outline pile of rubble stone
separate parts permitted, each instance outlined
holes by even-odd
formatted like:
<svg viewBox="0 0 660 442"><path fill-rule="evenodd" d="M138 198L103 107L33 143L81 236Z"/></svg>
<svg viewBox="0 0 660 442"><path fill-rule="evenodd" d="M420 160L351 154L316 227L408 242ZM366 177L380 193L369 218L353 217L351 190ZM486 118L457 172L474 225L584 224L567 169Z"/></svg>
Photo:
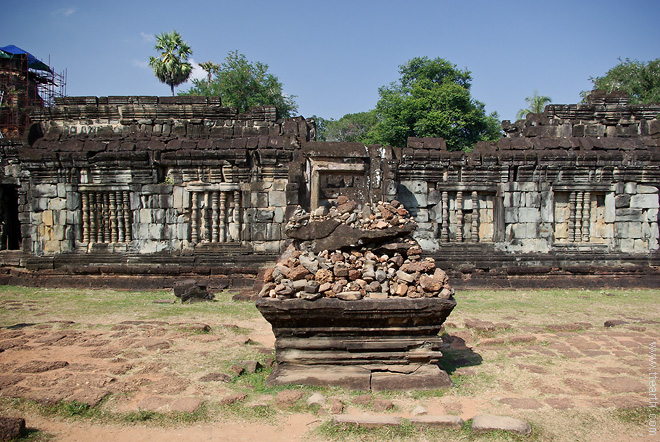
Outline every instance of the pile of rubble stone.
<svg viewBox="0 0 660 442"><path fill-rule="evenodd" d="M329 209L322 207L310 214L299 208L286 226L286 232L295 242L282 254L275 267L266 271L260 296L281 299L301 298L311 300L323 297L356 300L364 298L384 299L390 297L407 297L412 298L435 297L448 299L454 294L443 269L436 268L433 258L421 258L422 250L410 234L416 225L408 211L397 201L370 205L366 203L361 209L356 202L340 196L336 205ZM335 245L331 249L318 247L327 244Z"/></svg>

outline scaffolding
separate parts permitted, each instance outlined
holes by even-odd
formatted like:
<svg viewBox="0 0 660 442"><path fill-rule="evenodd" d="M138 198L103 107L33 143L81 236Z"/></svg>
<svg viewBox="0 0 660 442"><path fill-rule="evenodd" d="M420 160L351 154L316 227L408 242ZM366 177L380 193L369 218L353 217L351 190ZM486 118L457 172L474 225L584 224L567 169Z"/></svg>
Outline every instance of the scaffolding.
<svg viewBox="0 0 660 442"><path fill-rule="evenodd" d="M60 73L56 72L50 65L50 57L48 66L28 53L13 46L8 46L0 49L0 138L20 138L30 123L30 111L35 108L52 107L56 97L66 96L66 70Z"/></svg>

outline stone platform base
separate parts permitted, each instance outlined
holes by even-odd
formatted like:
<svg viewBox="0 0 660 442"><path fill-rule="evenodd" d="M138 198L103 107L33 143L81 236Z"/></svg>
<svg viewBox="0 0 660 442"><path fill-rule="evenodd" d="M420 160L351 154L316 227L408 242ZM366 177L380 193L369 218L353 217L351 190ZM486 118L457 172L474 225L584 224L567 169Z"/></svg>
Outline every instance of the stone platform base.
<svg viewBox="0 0 660 442"><path fill-rule="evenodd" d="M334 298L324 298L313 301L301 299L281 300L265 298L256 301L257 308L271 324L276 338L276 367L268 380L273 385L296 384L342 387L363 390L432 389L451 386L449 376L439 368L441 339L438 335L443 323L456 304L453 299L426 298L416 299L409 298L365 299L357 301L344 301Z"/></svg>
<svg viewBox="0 0 660 442"><path fill-rule="evenodd" d="M277 366L268 379L268 385L301 385L324 386L337 386L350 389L371 391L425 389L434 389L450 387L452 383L447 373L434 365L428 365L420 366L411 373L404 373L392 371L373 371L367 367L361 366L338 366L326 365L304 366L285 366ZM394 366L391 370L397 370Z"/></svg>

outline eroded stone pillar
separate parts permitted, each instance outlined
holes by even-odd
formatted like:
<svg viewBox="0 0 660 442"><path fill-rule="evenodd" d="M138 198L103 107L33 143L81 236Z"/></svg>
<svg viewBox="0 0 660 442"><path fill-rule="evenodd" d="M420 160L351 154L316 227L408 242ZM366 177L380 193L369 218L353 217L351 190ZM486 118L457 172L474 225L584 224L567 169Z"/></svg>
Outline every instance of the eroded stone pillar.
<svg viewBox="0 0 660 442"><path fill-rule="evenodd" d="M117 241L121 243L125 242L125 229L124 212L123 191L116 191L115 194L117 210Z"/></svg>
<svg viewBox="0 0 660 442"><path fill-rule="evenodd" d="M449 206L448 208L449 201L448 192L443 190L442 195L442 217L441 240L443 242L449 242Z"/></svg>
<svg viewBox="0 0 660 442"><path fill-rule="evenodd" d="M117 215L116 196L115 192L108 192L109 208L109 212L110 242L114 243L118 242L117 219Z"/></svg>
<svg viewBox="0 0 660 442"><path fill-rule="evenodd" d="M582 227L582 242L590 242L590 223L591 201L591 192L587 191L583 192Z"/></svg>
<svg viewBox="0 0 660 442"><path fill-rule="evenodd" d="M199 239L198 234L198 192L193 191L191 194L191 243L197 243Z"/></svg>
<svg viewBox="0 0 660 442"><path fill-rule="evenodd" d="M575 242L576 232L575 234L576 212L576 192L571 192L569 198L569 214L568 237L568 242Z"/></svg>
<svg viewBox="0 0 660 442"><path fill-rule="evenodd" d="M90 221L89 198L89 192L81 192L82 208L83 230L83 243L90 243Z"/></svg>
<svg viewBox="0 0 660 442"><path fill-rule="evenodd" d="M471 231L471 242L479 242L479 207L478 192L473 190L472 195L472 204L473 210L472 208Z"/></svg>
<svg viewBox="0 0 660 442"><path fill-rule="evenodd" d="M219 198L220 198L219 202L220 206L219 215L220 219L219 220L219 242L226 242L226 212L227 192L220 192Z"/></svg>
<svg viewBox="0 0 660 442"><path fill-rule="evenodd" d="M456 242L463 242L463 192L458 190L456 200L456 218L457 222L456 231Z"/></svg>
<svg viewBox="0 0 660 442"><path fill-rule="evenodd" d="M218 227L219 222L218 218L219 212L218 213L219 192L215 190L212 194L212 233L211 242L217 242L221 241L219 238L219 225Z"/></svg>
<svg viewBox="0 0 660 442"><path fill-rule="evenodd" d="M130 204L130 195L129 191L123 191L123 205L124 231L125 229L124 236L124 241L129 243L132 239L132 222Z"/></svg>
<svg viewBox="0 0 660 442"><path fill-rule="evenodd" d="M583 192L576 192L576 196L575 219L575 231L574 238L575 236L574 242L581 242L582 238L582 223L583 201Z"/></svg>

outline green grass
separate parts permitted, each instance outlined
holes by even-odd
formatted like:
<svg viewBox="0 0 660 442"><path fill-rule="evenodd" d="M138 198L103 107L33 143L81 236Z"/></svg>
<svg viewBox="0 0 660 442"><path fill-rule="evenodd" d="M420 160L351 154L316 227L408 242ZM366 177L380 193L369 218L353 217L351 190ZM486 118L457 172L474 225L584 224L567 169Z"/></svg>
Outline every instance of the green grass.
<svg viewBox="0 0 660 442"><path fill-rule="evenodd" d="M508 352L524 350L528 346L548 346L549 340L511 344L510 337L524 333L553 334L547 325L586 322L601 328L604 320L632 318L655 319L660 290L608 290L467 290L456 293L458 305L448 320L457 325L447 327L447 334L459 334L478 343L474 349L443 349L442 367L450 374L454 385L446 389L371 393L331 387L270 386L266 380L273 370L267 366L255 373L236 376L228 383L207 386L248 394L245 401L223 406L208 400L194 413L164 413L140 410L129 412L111 411L117 394L93 408L83 404L62 402L48 407L27 400L0 398L0 410L24 410L61 420L78 420L96 423L135 424L166 427L227 419L273 424L282 422L282 417L296 413L310 413L322 416L325 411L306 408L305 398L315 392L320 392L330 399L337 398L361 412L374 413L372 404L361 406L352 402L356 396L368 393L374 398L389 398L404 411L415 401L434 403L434 398L449 396L465 398L493 397L504 380L524 387L525 377L535 377L515 367L516 362L563 369L563 359L539 354L516 360L508 356ZM175 299L169 290L139 292L135 291L52 289L0 286L0 327L10 327L19 324L43 324L51 320L74 321L75 324L51 323L51 329L96 330L107 331L114 325L126 320L165 321L170 324L162 327L178 339L182 336L191 341L176 341L171 349L158 353L157 361L168 364L171 371L178 376L195 380L207 373L228 371L229 366L249 360L265 363L273 354L264 354L260 346L243 343L243 337L253 334L250 320L261 319L253 303L232 301L230 292L217 293L215 301L189 304L154 304L154 300ZM459 430L421 429L407 423L395 428L368 429L334 425L325 421L311 436L319 440L483 441L531 441L552 440L551 428L536 427L531 438L501 432L473 433L468 424ZM612 424L630 428L648 424L648 414L643 407L638 409L605 411ZM280 409L271 400L268 407L253 407L265 394L275 398L278 392L293 389L303 390L303 398L291 407ZM510 324L509 328L499 327L493 332L479 332L463 328L465 317ZM503 346L480 350L479 341L489 338L504 338ZM584 428L585 434L597 427L589 411L576 427ZM184 324L197 322L210 324L211 332L187 330ZM48 440L49 434L33 431L27 440ZM197 348L187 354L183 347L196 340ZM544 420L533 414L526 419L541 425ZM473 374L458 374L461 367L473 367ZM538 332L521 331L521 327L537 328ZM126 352L144 353L141 349L129 348ZM566 418L571 412L553 412ZM209 341L198 335L209 335Z"/></svg>
<svg viewBox="0 0 660 442"><path fill-rule="evenodd" d="M186 317L190 318L219 317L230 317L235 320L256 318L261 316L252 302L232 302L232 292L224 291L216 294L216 299L210 302L163 304L155 304L154 300L175 299L170 290L148 291L130 291L95 289L51 289L9 286L0 286L0 298L3 306L10 302L21 302L24 308L14 309L0 308L0 326L9 326L19 323L41 322L39 314L45 312L52 316L76 322L88 320L90 316L99 317L103 316L108 319L119 318L123 320L174 320ZM34 306L26 305L27 302L35 302Z"/></svg>
<svg viewBox="0 0 660 442"><path fill-rule="evenodd" d="M647 426L649 422L649 414L651 413L649 407L634 407L636 408L624 409L617 409L613 411L614 416L622 422L636 425Z"/></svg>
<svg viewBox="0 0 660 442"><path fill-rule="evenodd" d="M594 318L606 320L618 314L633 316L647 316L649 308L657 306L659 291L651 289L618 289L596 290L564 289L542 289L538 290L465 290L457 292L455 297L458 304L453 312L466 317L476 316L480 319L496 322L507 322L504 316L516 317L516 323L526 325L549 325L546 323L539 323L540 317L547 321L549 312L553 314L553 323L566 323L585 322L594 323ZM449 317L449 322L456 322L456 314Z"/></svg>
<svg viewBox="0 0 660 442"><path fill-rule="evenodd" d="M403 419L401 424L397 426L374 428L366 428L354 425L336 424L331 420L327 420L313 431L325 440L365 442L396 441L406 442L429 441L478 441L501 442L533 442L544 440L542 434L535 430L530 436L526 436L500 431L474 432L471 428L471 421L466 421L461 429L445 429L413 426L408 420Z"/></svg>

